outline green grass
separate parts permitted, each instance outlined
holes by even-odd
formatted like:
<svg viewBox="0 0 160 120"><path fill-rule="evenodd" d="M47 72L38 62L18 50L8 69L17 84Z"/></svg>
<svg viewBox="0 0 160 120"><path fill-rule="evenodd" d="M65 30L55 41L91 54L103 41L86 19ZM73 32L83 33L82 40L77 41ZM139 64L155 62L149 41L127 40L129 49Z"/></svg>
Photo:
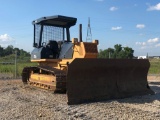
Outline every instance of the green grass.
<svg viewBox="0 0 160 120"><path fill-rule="evenodd" d="M149 62L150 60L150 65L149 74L160 74L160 59L150 59Z"/></svg>
<svg viewBox="0 0 160 120"><path fill-rule="evenodd" d="M14 65L15 61L15 55L13 54L3 57L0 57L0 63L8 62L9 63L14 63L12 64L7 64L3 65L5 64L0 64L0 75L5 74L9 74L15 76L15 63ZM29 66L35 66L38 64L36 63L31 63L30 61L30 57L22 56L17 56L17 60L16 58L17 64L16 68L17 73L16 71L17 75L16 75L17 77L21 76L22 71L24 67Z"/></svg>
<svg viewBox="0 0 160 120"><path fill-rule="evenodd" d="M14 64L10 65L4 65L0 64L0 73L7 73L11 74L12 73L14 77L15 73L15 65ZM30 62L24 63L20 62L22 63L17 63L16 69L17 67L16 72L17 70L17 75L18 77L21 76L22 71L24 67L29 66L27 67L31 66L35 66L38 64L36 63L32 63Z"/></svg>

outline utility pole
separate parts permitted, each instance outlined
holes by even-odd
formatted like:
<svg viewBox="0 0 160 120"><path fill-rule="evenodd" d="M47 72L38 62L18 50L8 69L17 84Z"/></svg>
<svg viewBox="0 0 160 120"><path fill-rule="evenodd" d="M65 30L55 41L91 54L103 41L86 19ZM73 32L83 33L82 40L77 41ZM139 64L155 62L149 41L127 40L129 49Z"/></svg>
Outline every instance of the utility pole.
<svg viewBox="0 0 160 120"><path fill-rule="evenodd" d="M92 36L90 24L90 18L88 18L88 24L87 33L86 42L89 41L91 42L92 40Z"/></svg>
<svg viewBox="0 0 160 120"><path fill-rule="evenodd" d="M17 51L15 51L15 80L17 77Z"/></svg>

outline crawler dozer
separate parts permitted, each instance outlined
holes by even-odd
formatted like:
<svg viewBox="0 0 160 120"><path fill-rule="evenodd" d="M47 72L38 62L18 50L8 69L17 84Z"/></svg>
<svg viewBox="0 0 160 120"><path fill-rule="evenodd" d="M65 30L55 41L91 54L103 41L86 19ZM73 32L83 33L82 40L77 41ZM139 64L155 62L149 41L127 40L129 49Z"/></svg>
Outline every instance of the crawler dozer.
<svg viewBox="0 0 160 120"><path fill-rule="evenodd" d="M34 37L33 46L34 48L31 54L31 62L35 62L38 63L38 66L29 67L25 67L22 72L22 79L23 83L51 90L55 92L63 92L67 93L68 100L68 104L77 104L86 102L107 100L108 99L114 99L128 97L137 95L154 94L148 85L147 78L148 70L150 66L149 61L146 59L137 60L139 59L97 59L98 53L98 40L94 40L91 42L82 42L82 26L80 23L79 32L79 39L77 38L70 39L70 27L74 26L77 20L76 18L58 15L54 15L56 16L43 17L33 21L32 23L34 27Z"/></svg>

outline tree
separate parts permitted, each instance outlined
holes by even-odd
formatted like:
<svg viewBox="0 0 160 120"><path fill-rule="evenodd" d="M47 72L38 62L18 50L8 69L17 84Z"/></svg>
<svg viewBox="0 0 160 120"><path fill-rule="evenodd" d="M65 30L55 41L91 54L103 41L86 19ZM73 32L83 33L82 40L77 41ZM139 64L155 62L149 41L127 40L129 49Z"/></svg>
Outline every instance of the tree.
<svg viewBox="0 0 160 120"><path fill-rule="evenodd" d="M8 56L11 55L15 54L15 50L17 53L18 58L19 57L24 57L22 58L29 57L30 57L30 53L27 52L22 49L20 50L19 48L15 48L11 45L7 46L9 47L4 48L0 46L0 57Z"/></svg>
<svg viewBox="0 0 160 120"><path fill-rule="evenodd" d="M13 47L14 46L10 45L6 48L5 47L4 54L7 55L13 54Z"/></svg>
<svg viewBox="0 0 160 120"><path fill-rule="evenodd" d="M132 59L134 57L133 53L134 55L134 50L133 49L128 47L124 47L124 51L126 59L127 58Z"/></svg>
<svg viewBox="0 0 160 120"><path fill-rule="evenodd" d="M131 59L135 56L133 56L134 50L132 48L126 47L122 47L122 45L121 44L117 44L114 46L114 50L113 48L109 48L104 50L100 50L99 53L98 57L101 58L113 58L115 59L118 58L116 59L120 58L127 59Z"/></svg>
<svg viewBox="0 0 160 120"><path fill-rule="evenodd" d="M17 52L17 56L20 56L20 52L19 48L14 48L14 53Z"/></svg>
<svg viewBox="0 0 160 120"><path fill-rule="evenodd" d="M0 57L3 57L4 55L4 51L3 47L0 46Z"/></svg>
<svg viewBox="0 0 160 120"><path fill-rule="evenodd" d="M118 44L114 45L115 52L118 53L121 51L122 51L122 45L121 44Z"/></svg>
<svg viewBox="0 0 160 120"><path fill-rule="evenodd" d="M109 49L101 50L100 49L99 53L98 57L101 58L113 58L114 49L112 48L107 48Z"/></svg>

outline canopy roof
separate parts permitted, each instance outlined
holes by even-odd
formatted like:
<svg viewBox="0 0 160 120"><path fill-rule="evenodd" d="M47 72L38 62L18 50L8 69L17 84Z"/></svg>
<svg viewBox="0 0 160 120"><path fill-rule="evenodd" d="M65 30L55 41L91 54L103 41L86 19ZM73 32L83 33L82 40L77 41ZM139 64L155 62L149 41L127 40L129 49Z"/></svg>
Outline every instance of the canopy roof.
<svg viewBox="0 0 160 120"><path fill-rule="evenodd" d="M76 24L77 18L69 17L60 15L57 15L53 16L43 17L33 21L32 24L34 25L35 24L46 25L60 27L64 27L65 28L73 26Z"/></svg>

